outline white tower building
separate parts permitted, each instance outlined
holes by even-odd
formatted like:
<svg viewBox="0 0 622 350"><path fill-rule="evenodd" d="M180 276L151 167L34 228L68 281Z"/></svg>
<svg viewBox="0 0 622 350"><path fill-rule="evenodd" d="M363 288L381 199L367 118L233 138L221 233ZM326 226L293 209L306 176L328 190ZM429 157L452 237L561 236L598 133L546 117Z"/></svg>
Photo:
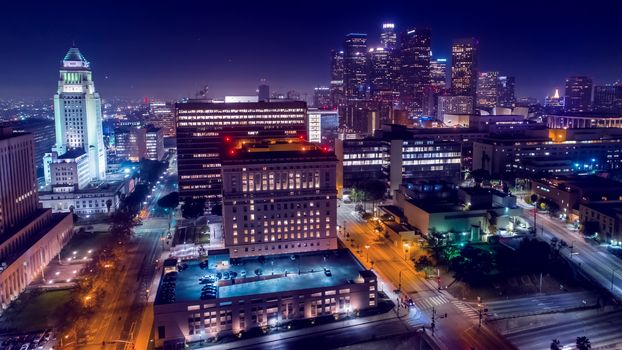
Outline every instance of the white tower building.
<svg viewBox="0 0 622 350"><path fill-rule="evenodd" d="M80 52L78 48L70 48L62 62L57 92L54 96L55 128L56 142L53 150L59 157L71 150L82 149L87 155L90 180L104 180L106 169L106 152L103 140L101 100L99 95L95 90L92 74L89 63ZM43 159L46 173L46 183L49 179L49 173L50 155Z"/></svg>

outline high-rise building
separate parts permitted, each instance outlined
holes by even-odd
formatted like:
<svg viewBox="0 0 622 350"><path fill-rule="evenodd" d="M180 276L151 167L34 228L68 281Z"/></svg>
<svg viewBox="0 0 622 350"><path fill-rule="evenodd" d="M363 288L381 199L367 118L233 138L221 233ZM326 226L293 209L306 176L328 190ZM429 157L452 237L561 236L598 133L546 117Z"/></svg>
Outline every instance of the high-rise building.
<svg viewBox="0 0 622 350"><path fill-rule="evenodd" d="M28 133L14 133L10 127L0 127L0 187L0 309L5 310L32 281L39 277L47 264L56 256L71 237L73 230L73 221L71 214L54 214L48 209L40 209L34 163L34 143L32 135Z"/></svg>
<svg viewBox="0 0 622 350"><path fill-rule="evenodd" d="M41 119L29 118L24 120L19 120L8 123L9 126L13 127L13 130L17 132L25 132L33 134L35 148L34 159L34 164L38 171L42 170L44 154L50 151L54 145L55 141L55 122L47 119Z"/></svg>
<svg viewBox="0 0 622 350"><path fill-rule="evenodd" d="M330 92L332 104L334 106L340 106L343 102L345 96L344 87L344 51L337 51L333 50L331 54L331 71Z"/></svg>
<svg viewBox="0 0 622 350"><path fill-rule="evenodd" d="M461 115L465 116L465 120L467 120L466 115L470 114L474 111L473 100L471 96L438 96L437 119L445 122L449 126L457 126L450 123L446 121L454 119L452 118L448 119L446 115Z"/></svg>
<svg viewBox="0 0 622 350"><path fill-rule="evenodd" d="M452 93L457 96L470 96L475 99L477 84L478 48L479 44L478 40L474 38L469 38L456 41L452 46L452 58L451 81L451 85Z"/></svg>
<svg viewBox="0 0 622 350"><path fill-rule="evenodd" d="M356 100L363 100L367 98L368 94L368 75L367 34L351 33L346 36L344 44L343 72L344 82L345 97L347 101Z"/></svg>
<svg viewBox="0 0 622 350"><path fill-rule="evenodd" d="M560 97L559 93L559 89L555 89L554 96L546 96L544 102L544 108L546 113L551 114L556 114L563 113L564 109L564 98Z"/></svg>
<svg viewBox="0 0 622 350"><path fill-rule="evenodd" d="M395 29L395 24L393 23L387 22L382 24L382 31L380 35L380 39L382 48L390 51L396 48L397 40L397 35Z"/></svg>
<svg viewBox="0 0 622 350"><path fill-rule="evenodd" d="M369 61L370 65L369 74L369 82L371 95L374 100L387 102L391 102L395 101L397 97L396 86L396 71L392 52L391 52L381 47L379 48L373 48L369 49Z"/></svg>
<svg viewBox="0 0 622 350"><path fill-rule="evenodd" d="M425 87L430 85L431 35L431 31L426 28L414 28L404 33L400 38L398 58L399 56L399 89L400 99L406 109L417 115L421 115L423 111L423 107L424 91Z"/></svg>
<svg viewBox="0 0 622 350"><path fill-rule="evenodd" d="M264 79L258 87L258 101L261 102L269 102L270 98L270 89Z"/></svg>
<svg viewBox="0 0 622 350"><path fill-rule="evenodd" d="M174 110L173 106L169 103L164 102L160 101L151 101L150 104L150 116L148 122L156 127L163 129L163 133L164 137L171 138L175 137L176 128Z"/></svg>
<svg viewBox="0 0 622 350"><path fill-rule="evenodd" d="M580 113L587 112L590 110L592 94L592 81L589 77L583 76L573 76L566 79L565 88L565 111L571 113Z"/></svg>
<svg viewBox="0 0 622 350"><path fill-rule="evenodd" d="M106 151L104 147L101 106L101 100L99 95L95 90L90 64L80 52L78 48L70 48L62 62L57 92L54 96L54 104L56 141L53 151L60 156L72 149L83 149L87 154L91 180L104 180L106 169ZM44 166L49 163L44 160Z"/></svg>
<svg viewBox="0 0 622 350"><path fill-rule="evenodd" d="M482 72L478 74L476 100L476 104L477 108L480 108L490 110L497 106L497 102L499 95L499 72Z"/></svg>
<svg viewBox="0 0 622 350"><path fill-rule="evenodd" d="M115 155L120 161L127 160L138 162L143 158L151 160L162 160L164 157L163 129L148 124L147 126L138 128L131 128L127 127L115 129Z"/></svg>
<svg viewBox="0 0 622 350"><path fill-rule="evenodd" d="M320 109L330 109L333 107L331 97L330 88L323 86L314 88L313 103L314 107Z"/></svg>
<svg viewBox="0 0 622 350"><path fill-rule="evenodd" d="M622 84L618 84L616 85L612 85L594 86L594 111L602 113L622 113Z"/></svg>
<svg viewBox="0 0 622 350"><path fill-rule="evenodd" d="M295 101L232 103L216 103L190 100L188 103L176 103L178 169L180 194L182 198L205 198L212 202L221 198L221 160L220 153L223 147L231 148L235 144L243 142L260 141L266 139L293 138L307 139L307 107L305 102Z"/></svg>
<svg viewBox="0 0 622 350"><path fill-rule="evenodd" d="M431 61L430 66L430 85L435 88L439 91L446 88L447 66L447 59L443 58L438 58Z"/></svg>
<svg viewBox="0 0 622 350"><path fill-rule="evenodd" d="M512 76L499 76L498 89L497 106L507 108L512 108L516 107L515 86L515 78Z"/></svg>
<svg viewBox="0 0 622 350"><path fill-rule="evenodd" d="M305 142L291 142L284 140L273 140L255 144L244 144L223 153L222 165L223 191L223 225L225 245L233 258L271 254L280 254L337 249L336 220L337 200L336 177L337 160L334 154L325 147L321 147Z"/></svg>

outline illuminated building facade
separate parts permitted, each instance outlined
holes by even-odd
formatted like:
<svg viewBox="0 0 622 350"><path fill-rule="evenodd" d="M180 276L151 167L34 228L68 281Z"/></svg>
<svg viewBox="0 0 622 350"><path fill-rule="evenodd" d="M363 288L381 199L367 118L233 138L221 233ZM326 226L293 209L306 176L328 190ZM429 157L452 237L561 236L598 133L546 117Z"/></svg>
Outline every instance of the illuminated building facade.
<svg viewBox="0 0 622 350"><path fill-rule="evenodd" d="M396 48L397 40L397 35L395 29L395 24L387 22L382 24L382 30L380 35L380 39L382 47L383 48L390 51Z"/></svg>
<svg viewBox="0 0 622 350"><path fill-rule="evenodd" d="M70 48L63 60L58 85L58 90L54 97L55 126L56 142L53 149L59 156L72 149L82 148L87 154L91 180L105 180L106 162L106 151L104 147L101 106L101 98L95 90L90 64L84 57L77 48ZM44 166L50 162L44 160Z"/></svg>
<svg viewBox="0 0 622 350"><path fill-rule="evenodd" d="M233 148L223 154L222 166L223 182L223 223L225 246L229 248L231 257L259 256L269 254L280 254L337 249L336 224L337 196L336 183L336 157L328 149L305 142L293 142L282 140L253 144L246 144L239 148Z"/></svg>
<svg viewBox="0 0 622 350"><path fill-rule="evenodd" d="M431 39L431 30L427 28L414 28L404 33L400 39L399 48L399 81L398 79L400 99L406 109L417 115L421 115L423 111L424 88L430 84Z"/></svg>
<svg viewBox="0 0 622 350"><path fill-rule="evenodd" d="M447 59L443 58L439 58L431 61L430 66L430 85L435 88L439 91L446 88L447 66Z"/></svg>
<svg viewBox="0 0 622 350"><path fill-rule="evenodd" d="M34 144L32 135L28 133L14 133L11 128L0 127L0 176L4 180L0 182L0 313L26 289L31 282L40 277L45 266L56 256L71 237L73 230L73 221L71 214L52 214L51 210L38 208L39 201L33 160Z"/></svg>
<svg viewBox="0 0 622 350"><path fill-rule="evenodd" d="M369 74L370 92L374 100L388 102L392 102L397 100L396 83L397 74L393 54L389 51L381 47L369 49L369 55L370 69Z"/></svg>
<svg viewBox="0 0 622 350"><path fill-rule="evenodd" d="M368 73L367 34L355 33L351 33L346 36L344 44L343 69L344 91L346 100L365 100L368 96Z"/></svg>
<svg viewBox="0 0 622 350"><path fill-rule="evenodd" d="M565 103L564 108L567 113L582 113L590 111L592 95L592 81L589 77L581 76L574 76L566 79L565 88Z"/></svg>
<svg viewBox="0 0 622 350"><path fill-rule="evenodd" d="M326 87L314 87L313 103L314 107L320 109L331 109L333 106L331 96L330 88Z"/></svg>
<svg viewBox="0 0 622 350"><path fill-rule="evenodd" d="M622 114L622 83L617 83L619 84L612 85L594 86L594 111L601 113Z"/></svg>
<svg viewBox="0 0 622 350"><path fill-rule="evenodd" d="M176 104L178 169L180 194L182 198L204 198L213 202L221 198L221 162L220 153L223 149L241 142L260 141L264 139L297 138L307 140L307 107L305 102L293 101L234 103L218 103L195 101Z"/></svg>
<svg viewBox="0 0 622 350"><path fill-rule="evenodd" d="M331 70L330 74L331 78L330 85L330 89L331 101L333 106L339 106L342 104L345 97L344 84L344 52L342 51L333 50L331 54Z"/></svg>
<svg viewBox="0 0 622 350"><path fill-rule="evenodd" d="M167 138L174 138L176 135L176 128L174 108L172 104L158 101L154 101L150 103L150 115L148 123L153 125L163 130L163 136Z"/></svg>
<svg viewBox="0 0 622 350"><path fill-rule="evenodd" d="M499 81L498 83L499 76L499 72L482 72L478 74L477 86L476 103L477 108L480 108L488 110L492 110L492 108L496 107L499 94Z"/></svg>
<svg viewBox="0 0 622 350"><path fill-rule="evenodd" d="M507 108L513 109L516 105L515 88L515 77L511 76L498 76L498 87L497 106Z"/></svg>
<svg viewBox="0 0 622 350"><path fill-rule="evenodd" d="M452 58L451 81L451 86L452 94L458 96L468 96L475 100L477 84L477 74L479 42L474 37L457 41L452 46Z"/></svg>

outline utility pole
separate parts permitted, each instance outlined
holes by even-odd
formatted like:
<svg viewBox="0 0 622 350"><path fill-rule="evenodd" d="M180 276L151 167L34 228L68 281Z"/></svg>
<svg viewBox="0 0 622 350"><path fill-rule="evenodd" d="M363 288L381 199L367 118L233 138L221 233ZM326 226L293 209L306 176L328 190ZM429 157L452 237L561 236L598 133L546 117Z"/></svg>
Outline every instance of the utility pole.
<svg viewBox="0 0 622 350"><path fill-rule="evenodd" d="M479 321L478 328L481 328L483 315L483 305L481 302L481 297L478 296L477 298L478 302L478 311Z"/></svg>
<svg viewBox="0 0 622 350"><path fill-rule="evenodd" d="M615 271L618 269L616 268L612 268L611 281L611 292L613 292L614 284L614 277Z"/></svg>
<svg viewBox="0 0 622 350"><path fill-rule="evenodd" d="M539 293L543 293L541 292L542 286L542 272L540 273L539 288Z"/></svg>
<svg viewBox="0 0 622 350"><path fill-rule="evenodd" d="M432 319L431 326L432 334L434 334L435 328L435 317L436 313L435 308L434 306L432 309Z"/></svg>

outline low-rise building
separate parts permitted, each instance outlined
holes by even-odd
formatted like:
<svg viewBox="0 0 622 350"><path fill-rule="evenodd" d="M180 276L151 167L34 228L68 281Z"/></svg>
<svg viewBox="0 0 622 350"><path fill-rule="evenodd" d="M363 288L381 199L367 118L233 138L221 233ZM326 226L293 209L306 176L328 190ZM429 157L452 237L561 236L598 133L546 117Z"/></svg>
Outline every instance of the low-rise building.
<svg viewBox="0 0 622 350"><path fill-rule="evenodd" d="M221 336L244 333L254 329L263 329L284 327L292 321L327 316L339 317L355 314L359 311L377 306L377 279L373 272L365 269L348 250L332 250L321 252L265 256L264 258L250 257L235 260L235 265L231 264L230 258L226 252L209 252L206 262L187 261L187 268L177 272L173 262L170 274L165 271L158 290L154 307L155 346L167 349L177 349L186 343Z"/></svg>
<svg viewBox="0 0 622 350"><path fill-rule="evenodd" d="M594 235L600 240L615 245L619 245L622 240L622 201L611 201L601 202L603 201L584 203L579 205L579 218L582 228L584 234L590 236Z"/></svg>
<svg viewBox="0 0 622 350"><path fill-rule="evenodd" d="M415 228L416 232L426 236L435 233L451 234L454 240L476 241L484 239L488 235L503 234L513 231L517 222L517 218L521 213L521 209L516 206L516 197L490 188L475 187L458 189L454 195L439 197L432 197L414 198L410 197L406 186L402 186L396 194L396 205L401 208L408 224Z"/></svg>
<svg viewBox="0 0 622 350"><path fill-rule="evenodd" d="M130 191L130 187L133 186L132 179L117 181L107 181L99 183L92 183L81 189L68 192L40 191L39 196L39 200L43 208L50 208L55 213L62 213L71 212L78 215L87 216L98 214L106 214L114 212L119 206L122 200Z"/></svg>
<svg viewBox="0 0 622 350"><path fill-rule="evenodd" d="M540 197L554 202L559 208L562 213L567 215L569 219L574 221L579 214L579 204L595 201L615 201L622 200L622 183L612 180L597 176L589 175L584 176L561 176L536 179L531 179L531 191Z"/></svg>

